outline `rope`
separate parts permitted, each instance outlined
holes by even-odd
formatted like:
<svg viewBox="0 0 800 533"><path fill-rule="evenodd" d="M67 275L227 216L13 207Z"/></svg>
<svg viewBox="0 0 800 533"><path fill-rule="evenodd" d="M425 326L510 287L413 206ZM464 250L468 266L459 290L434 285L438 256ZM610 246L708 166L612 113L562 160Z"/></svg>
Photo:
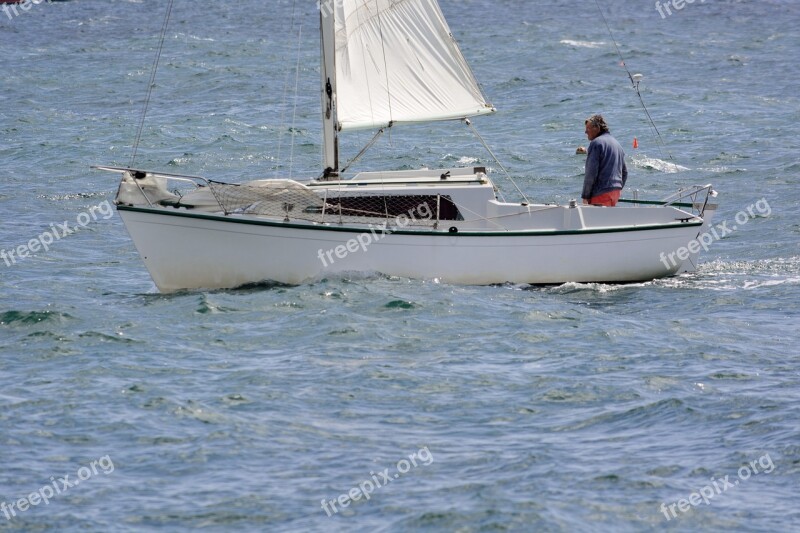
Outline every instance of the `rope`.
<svg viewBox="0 0 800 533"><path fill-rule="evenodd" d="M622 65L626 72L638 97L642 107L649 121L651 128L655 133L656 141L656 145L662 158L664 157L661 149L662 145L666 150L666 145L656 125L645 104L639 89L639 80L636 80L627 67L625 60L614 37L613 33L603 12L599 4L599 0L594 1L607 29L611 38ZM671 154L667 151L669 158L674 160Z"/></svg>
<svg viewBox="0 0 800 533"><path fill-rule="evenodd" d="M293 172L293 163L296 132L296 119L298 99L297 97L300 73L300 66L301 54L300 45L302 37L302 24L298 31L298 49L296 70L295 83L295 98L292 121L292 129L291 127L292 134L291 138L290 159L289 178L291 179Z"/></svg>
<svg viewBox="0 0 800 533"><path fill-rule="evenodd" d="M477 131L471 121L465 118L464 121L466 125L470 127L475 136L480 140L484 147L491 156L510 182L512 183L525 202L529 204L531 203L527 196L522 191L506 169L482 137ZM505 202L504 197L503 200Z"/></svg>
<svg viewBox="0 0 800 533"><path fill-rule="evenodd" d="M161 32L159 45L156 53L146 96L143 108L140 122L135 140L132 153L131 160L129 167L133 168L137 154L139 145L143 131L145 121L151 98L152 92L155 86L155 81L158 68L167 30L173 7L174 0L170 0L168 6Z"/></svg>
<svg viewBox="0 0 800 533"><path fill-rule="evenodd" d="M390 125L393 121L392 98L389 76L389 68L386 59L386 48L383 33L383 28L381 14L379 7L377 15L380 36L382 51L384 65L387 99L388 105Z"/></svg>
<svg viewBox="0 0 800 533"><path fill-rule="evenodd" d="M278 136L278 142L277 155L275 160L276 162L275 175L278 176L280 171L279 167L281 159L282 146L282 142L285 128L286 106L289 83L289 75L291 71L287 68L284 84L283 99L281 107L281 111L280 128ZM296 0L292 3L292 19L290 31L291 36L294 32L296 16L295 14Z"/></svg>
<svg viewBox="0 0 800 533"><path fill-rule="evenodd" d="M377 141L381 135L385 132L385 128L381 128L373 137L365 147L352 159L347 163L345 167L341 169L340 173L343 174L369 150ZM392 122L386 127L391 128L392 126Z"/></svg>

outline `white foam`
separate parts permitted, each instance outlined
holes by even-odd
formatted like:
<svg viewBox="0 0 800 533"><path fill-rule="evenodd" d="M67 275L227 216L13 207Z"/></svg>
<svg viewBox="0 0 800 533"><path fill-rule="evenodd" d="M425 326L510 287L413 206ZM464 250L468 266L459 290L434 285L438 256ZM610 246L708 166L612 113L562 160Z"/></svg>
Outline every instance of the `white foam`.
<svg viewBox="0 0 800 533"><path fill-rule="evenodd" d="M565 39L560 41L561 44L577 47L588 48L599 48L605 46L606 42L583 41L579 41L573 40Z"/></svg>
<svg viewBox="0 0 800 533"><path fill-rule="evenodd" d="M642 168L655 170L666 173L676 173L689 170L689 168L673 163L668 162L657 158L652 158L645 156L636 156L631 159L637 168Z"/></svg>

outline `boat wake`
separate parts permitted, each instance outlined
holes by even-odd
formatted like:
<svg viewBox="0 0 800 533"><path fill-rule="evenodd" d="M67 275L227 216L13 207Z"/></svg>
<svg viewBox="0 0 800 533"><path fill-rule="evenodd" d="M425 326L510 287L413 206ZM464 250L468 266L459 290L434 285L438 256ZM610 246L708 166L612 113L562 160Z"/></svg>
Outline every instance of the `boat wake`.
<svg viewBox="0 0 800 533"><path fill-rule="evenodd" d="M571 282L555 285L523 284L509 284L508 286L518 290L533 291L542 291L554 294L562 295L566 295L585 291L603 294L634 288L653 286L654 281L649 281L645 282L615 283L601 283L593 282L587 283L575 282Z"/></svg>
<svg viewBox="0 0 800 533"><path fill-rule="evenodd" d="M724 290L739 289L750 290L787 285L800 285L800 257L766 259L747 261L729 261L717 260L701 264L699 271L708 281L711 289Z"/></svg>
<svg viewBox="0 0 800 533"><path fill-rule="evenodd" d="M800 256L795 257L745 261L732 261L716 260L700 264L697 272L684 274L677 276L636 283L586 283L572 282L556 285L508 284L508 286L517 290L542 291L562 295L566 295L581 292L590 292L602 294L631 289L647 288L684 289L695 289L717 291L750 290L780 286L793 286L800 285Z"/></svg>
<svg viewBox="0 0 800 533"><path fill-rule="evenodd" d="M747 261L727 261L719 259L700 264L696 273L682 275L677 277L658 280L651 282L657 286L672 288L688 288L704 290L719 291L751 290L781 286L793 286L800 285L800 257L790 257Z"/></svg>

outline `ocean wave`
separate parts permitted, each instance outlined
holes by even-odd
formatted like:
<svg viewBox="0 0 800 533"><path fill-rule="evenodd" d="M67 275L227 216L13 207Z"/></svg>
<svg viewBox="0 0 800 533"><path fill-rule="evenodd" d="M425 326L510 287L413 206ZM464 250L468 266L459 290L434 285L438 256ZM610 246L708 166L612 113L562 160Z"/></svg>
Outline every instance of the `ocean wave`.
<svg viewBox="0 0 800 533"><path fill-rule="evenodd" d="M604 283L591 283L569 282L555 286L547 287L544 289L556 294L568 294L576 292L587 291L602 293L608 293L635 287L641 287L654 283L651 281L647 282L610 284Z"/></svg>
<svg viewBox="0 0 800 533"><path fill-rule="evenodd" d="M19 325L28 325L44 323L59 323L72 318L69 314L52 311L32 311L28 312L12 310L0 313L0 326Z"/></svg>

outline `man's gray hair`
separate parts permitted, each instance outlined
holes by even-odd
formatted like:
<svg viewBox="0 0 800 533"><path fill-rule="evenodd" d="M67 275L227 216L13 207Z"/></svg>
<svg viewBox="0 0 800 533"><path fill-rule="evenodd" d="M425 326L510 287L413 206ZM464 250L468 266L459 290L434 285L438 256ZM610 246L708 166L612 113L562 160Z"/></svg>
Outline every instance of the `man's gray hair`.
<svg viewBox="0 0 800 533"><path fill-rule="evenodd" d="M589 117L585 122L585 124L591 124L594 126L599 128L601 134L605 133L609 133L609 128L603 116L599 114L596 114Z"/></svg>

